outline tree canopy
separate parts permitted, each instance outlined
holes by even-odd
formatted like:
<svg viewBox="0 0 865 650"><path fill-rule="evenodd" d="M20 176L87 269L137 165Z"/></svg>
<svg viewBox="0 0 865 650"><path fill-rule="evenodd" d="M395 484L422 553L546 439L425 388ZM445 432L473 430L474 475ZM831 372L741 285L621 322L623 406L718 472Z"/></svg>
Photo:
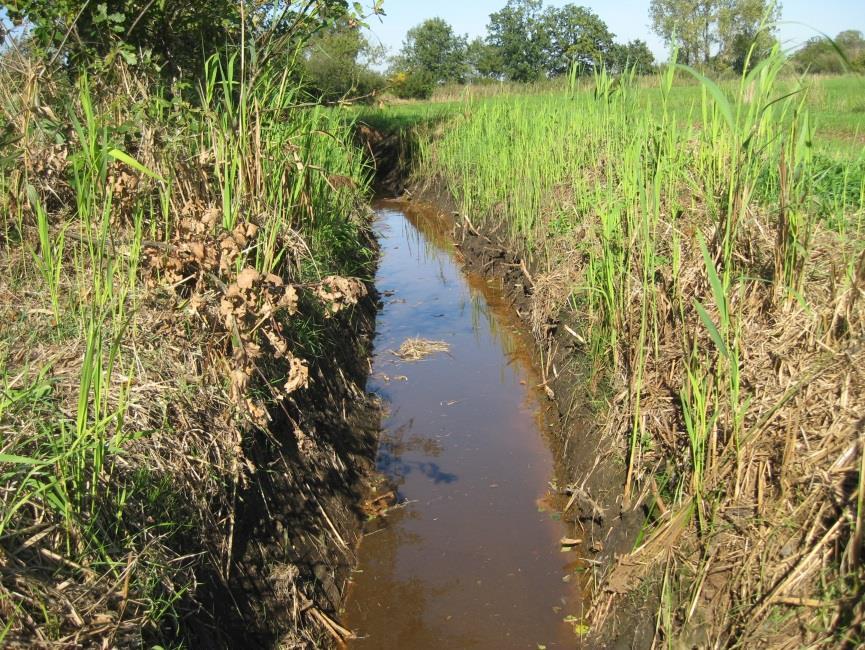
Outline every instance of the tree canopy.
<svg viewBox="0 0 865 650"><path fill-rule="evenodd" d="M4 0L0 3L14 22L29 24L36 45L49 52L62 51L63 59L73 66L87 64L120 54L131 64L143 58L171 74L200 69L206 57L230 44L239 42L244 30L250 38L263 34L304 38L352 12L346 0L250 0L244 3L233 0L197 0L144 2L136 0ZM377 2L373 11L380 12L381 2Z"/></svg>
<svg viewBox="0 0 865 650"><path fill-rule="evenodd" d="M860 30L847 30L840 33L832 40L822 36L810 39L793 57L794 64L799 71L826 74L839 74L851 69L855 71L865 72L865 38Z"/></svg>
<svg viewBox="0 0 865 650"><path fill-rule="evenodd" d="M755 61L770 50L775 41L771 35L774 30L774 24L780 16L781 4L768 0L651 0L650 13L653 29L669 46L679 46L679 59L688 64L708 67L742 69L753 43Z"/></svg>
<svg viewBox="0 0 865 650"><path fill-rule="evenodd" d="M498 52L499 68L495 72L500 74L513 81L526 82L535 81L543 76L551 43L543 13L541 0L509 0L504 8L490 15L487 43Z"/></svg>
<svg viewBox="0 0 865 650"><path fill-rule="evenodd" d="M613 44L610 54L607 60L610 67L614 72L621 72L631 68L635 68L638 74L647 74L651 72L655 64L654 56L645 41L639 39L635 39L625 44Z"/></svg>
<svg viewBox="0 0 865 650"><path fill-rule="evenodd" d="M349 20L343 19L330 29L320 31L309 40L305 53L305 69L310 91L317 97L326 101L337 101L346 98L369 98L385 85L384 77L372 69L372 65L379 63L384 58L385 48L372 46L358 25Z"/></svg>
<svg viewBox="0 0 865 650"><path fill-rule="evenodd" d="M448 23L439 17L427 20L408 31L401 50L394 62L394 71L401 72L426 71L434 83L453 82L464 82L469 71L466 58L467 38L456 34Z"/></svg>
<svg viewBox="0 0 865 650"><path fill-rule="evenodd" d="M496 76L515 81L529 81L566 74L575 64L582 73L587 74L604 64L621 68L629 59L641 69L648 72L654 62L654 58L644 41L634 41L626 45L615 43L615 36L601 18L590 9L570 3L563 6L544 9L540 0L510 0L502 10L491 15L486 42L487 52L478 43L472 44L477 53L477 60L486 63L475 67L487 76Z"/></svg>
<svg viewBox="0 0 865 650"><path fill-rule="evenodd" d="M567 4L560 8L551 7L546 10L543 21L548 35L545 62L545 71L552 76L566 74L574 63L583 69L592 69L598 67L610 58L613 50L614 36L603 21L590 9L572 4Z"/></svg>

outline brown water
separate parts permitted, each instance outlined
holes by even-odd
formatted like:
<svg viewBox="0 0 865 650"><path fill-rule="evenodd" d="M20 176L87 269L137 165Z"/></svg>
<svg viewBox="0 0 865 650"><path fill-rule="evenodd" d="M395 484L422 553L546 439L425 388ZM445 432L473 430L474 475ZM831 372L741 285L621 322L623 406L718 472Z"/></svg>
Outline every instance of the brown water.
<svg viewBox="0 0 865 650"><path fill-rule="evenodd" d="M560 539L569 533L545 505L548 500L555 465L543 428L538 375L533 371L528 341L517 333L517 319L496 288L477 276L462 274L456 263L444 219L434 213L392 202L378 205L378 230L383 253L377 279L385 305L378 318L372 388L382 397L387 410L377 467L396 484L402 506L371 522L360 549L360 561L346 605L345 624L359 635L352 647L376 649L508 648L573 647L577 642L573 624L564 623L565 617L581 615L575 552L561 552ZM401 362L393 353L405 339L416 336L448 342L451 350L414 363Z"/></svg>

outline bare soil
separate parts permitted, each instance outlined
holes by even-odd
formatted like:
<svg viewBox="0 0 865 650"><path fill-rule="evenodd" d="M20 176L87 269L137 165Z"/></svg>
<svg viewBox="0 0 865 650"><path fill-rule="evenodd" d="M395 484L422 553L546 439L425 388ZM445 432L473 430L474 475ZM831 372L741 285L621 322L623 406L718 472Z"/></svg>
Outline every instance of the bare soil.
<svg viewBox="0 0 865 650"><path fill-rule="evenodd" d="M203 576L197 599L205 605L190 617L186 639L190 647L256 647L329 647L338 639L337 614L355 558L354 554L365 515L361 503L373 469L380 417L377 401L365 392L377 297L372 290L357 306L347 321L334 319L326 338L335 346L330 357L318 359L311 369L311 387L287 411L274 413L274 426L251 441L248 456L258 469L255 479L239 494L233 572L228 585L216 575Z"/></svg>

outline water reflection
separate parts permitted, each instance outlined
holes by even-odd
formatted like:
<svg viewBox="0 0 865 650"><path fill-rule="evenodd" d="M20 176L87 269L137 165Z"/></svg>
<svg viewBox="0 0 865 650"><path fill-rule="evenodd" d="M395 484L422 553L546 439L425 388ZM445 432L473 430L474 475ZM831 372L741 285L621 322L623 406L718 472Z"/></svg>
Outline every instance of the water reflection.
<svg viewBox="0 0 865 650"><path fill-rule="evenodd" d="M442 453L442 446L440 442L432 438L413 435L406 438L406 434L410 432L414 424L414 419L410 419L402 425L392 429L387 427L382 434L377 460L377 470L386 476L397 487L402 484L409 475L416 472L429 479L435 484L456 482L457 478L455 474L443 471L438 463L430 460L413 460L405 458L407 454L413 454L427 459L437 457Z"/></svg>

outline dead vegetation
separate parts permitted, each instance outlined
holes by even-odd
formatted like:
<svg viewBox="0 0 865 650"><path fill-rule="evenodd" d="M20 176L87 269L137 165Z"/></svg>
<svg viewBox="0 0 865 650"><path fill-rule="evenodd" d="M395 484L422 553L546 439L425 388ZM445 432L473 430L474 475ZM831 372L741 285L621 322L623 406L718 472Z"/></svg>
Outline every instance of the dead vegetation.
<svg viewBox="0 0 865 650"><path fill-rule="evenodd" d="M636 590L650 575L660 583L666 626L681 626L695 643L728 643L736 637L766 647L797 647L807 639L823 637L826 644L855 647L865 616L860 592L863 514L861 506L863 442L862 397L865 393L865 310L853 296L865 290L865 277L857 277L843 290L843 279L818 262L830 258L843 244L836 235L818 227L810 257L808 277L803 288L810 301L807 308L793 300L775 300L772 287L758 279L742 280L734 290L743 371L742 384L750 397L736 438L717 424L708 450L701 492L714 498L687 495L667 505L657 494L659 481L669 485L688 470L678 458L682 445L674 432L685 426L676 393L687 377L687 363L669 318L661 342L644 369L640 411L645 414L644 429L657 444L639 452L632 507L649 504L650 535L638 548L618 561L598 591L593 615L597 626L614 613L618 597ZM679 289L701 301L711 301L702 277L703 260L694 253L683 260L680 275L694 284ZM607 421L607 435L617 440L633 425L633 398L621 394ZM691 344L697 349L711 349L714 344L695 310L686 325L699 338ZM761 248L757 235L772 228L764 213L756 213L748 227L757 252L771 250L771 244ZM769 261L755 257L742 263L757 269ZM659 294L672 301L672 285L661 285ZM633 301L629 318L637 318L638 300Z"/></svg>
<svg viewBox="0 0 865 650"><path fill-rule="evenodd" d="M359 477L345 469L363 449L336 442L350 427L345 414L364 401L363 374L351 370L370 327L356 307L367 296L371 254L363 197L367 174L346 126L334 117L294 108L294 96L272 92L280 72L262 68L236 111L256 127L239 133L221 113L234 98L210 87L197 107L177 97L168 110L157 92L118 63L99 80L55 74L14 49L0 54L0 111L11 135L0 148L0 423L0 644L15 647L127 647L180 641L222 645L242 628L247 639L264 632L310 648L338 628L325 612L335 610L344 552L334 539L351 535L350 483ZM248 578L272 562L288 567L271 580ZM296 607L285 615L267 611L289 592ZM345 485L324 481L333 471L344 474ZM317 558L319 569L298 561L298 554ZM314 514L302 508L309 499L318 499ZM327 174L346 179L337 189ZM244 596L254 582L256 598Z"/></svg>
<svg viewBox="0 0 865 650"><path fill-rule="evenodd" d="M412 362L425 359L437 353L446 353L450 351L450 346L447 342L425 339L418 337L413 337L405 340L394 354L404 361Z"/></svg>

